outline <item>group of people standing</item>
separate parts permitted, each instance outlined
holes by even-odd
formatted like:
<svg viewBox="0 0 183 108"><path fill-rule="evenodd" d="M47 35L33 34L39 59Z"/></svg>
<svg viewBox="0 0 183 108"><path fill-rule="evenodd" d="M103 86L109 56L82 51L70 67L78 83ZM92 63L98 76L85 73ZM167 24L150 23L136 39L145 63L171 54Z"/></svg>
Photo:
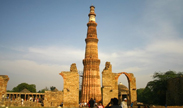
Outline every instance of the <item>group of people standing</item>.
<svg viewBox="0 0 183 108"><path fill-rule="evenodd" d="M118 99L116 98L112 98L111 100L105 108L128 108L127 104L127 100L128 99L124 98L124 101L121 102L119 106ZM97 107L98 108L104 108L104 105L103 107L102 102L99 102L99 105L96 104L94 99L92 97L87 104L88 107L91 108ZM131 105L131 108L133 107L133 102Z"/></svg>
<svg viewBox="0 0 183 108"><path fill-rule="evenodd" d="M93 107L97 106L97 108L104 108L104 105L103 107L102 102L99 102L99 105L96 104L94 99L92 98L91 98L88 103L89 108L95 108Z"/></svg>
<svg viewBox="0 0 183 108"><path fill-rule="evenodd" d="M125 97L124 99L119 105L119 103L117 98L112 98L111 100L106 107L107 108L128 108L127 103L127 99ZM133 107L133 102L132 105Z"/></svg>

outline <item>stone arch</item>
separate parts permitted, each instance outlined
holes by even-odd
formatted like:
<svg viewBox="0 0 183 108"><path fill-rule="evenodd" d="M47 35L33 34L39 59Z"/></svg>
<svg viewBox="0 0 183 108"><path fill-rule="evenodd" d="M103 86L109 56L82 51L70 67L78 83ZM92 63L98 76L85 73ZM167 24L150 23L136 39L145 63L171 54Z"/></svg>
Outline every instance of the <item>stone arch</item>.
<svg viewBox="0 0 183 108"><path fill-rule="evenodd" d="M118 73L113 73L112 70L112 64L111 66L110 62L106 62L104 70L102 72L102 83L103 93L102 95L103 99L102 97L103 105L105 106L110 102L111 98L118 98L118 80L119 76L123 74L127 77L129 86L130 98L130 103L133 102L135 106L137 104L137 100L136 85L136 80L133 74L133 73L122 72Z"/></svg>
<svg viewBox="0 0 183 108"><path fill-rule="evenodd" d="M121 72L119 73L118 74L116 77L117 82L119 77L119 76L123 74L127 77L128 81L129 89L129 97L130 95L129 99L131 100L129 100L131 104L133 102L135 106L137 103L137 97L136 84L136 79L133 74L134 73Z"/></svg>

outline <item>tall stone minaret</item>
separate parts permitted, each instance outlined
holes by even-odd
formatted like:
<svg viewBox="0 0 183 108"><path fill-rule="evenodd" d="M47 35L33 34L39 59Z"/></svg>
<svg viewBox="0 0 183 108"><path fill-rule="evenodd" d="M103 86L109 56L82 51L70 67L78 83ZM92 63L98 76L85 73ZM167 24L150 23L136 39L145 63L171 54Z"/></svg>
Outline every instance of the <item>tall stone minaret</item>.
<svg viewBox="0 0 183 108"><path fill-rule="evenodd" d="M101 92L100 75L99 67L100 63L100 59L98 59L98 43L97 32L96 28L97 24L95 21L96 14L95 13L95 8L94 6L90 6L90 13L88 14L89 18L89 22L87 24L88 27L87 36L85 40L86 44L85 57L85 59L83 59L83 63L84 67L83 72L82 87L82 91L81 96L82 94L81 101L82 102L87 102L92 98L96 100L96 102L102 101L101 100Z"/></svg>

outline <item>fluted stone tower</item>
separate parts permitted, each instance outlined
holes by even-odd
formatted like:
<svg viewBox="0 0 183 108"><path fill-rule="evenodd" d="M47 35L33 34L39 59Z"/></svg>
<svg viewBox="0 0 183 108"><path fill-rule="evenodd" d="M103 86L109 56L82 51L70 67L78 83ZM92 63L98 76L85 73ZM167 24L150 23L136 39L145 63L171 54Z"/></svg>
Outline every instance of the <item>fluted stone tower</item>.
<svg viewBox="0 0 183 108"><path fill-rule="evenodd" d="M83 59L83 63L84 67L83 72L82 89L82 94L81 92L82 97L81 98L81 102L87 102L92 98L96 100L96 102L102 101L101 100L101 92L100 75L99 67L100 63L100 59L98 59L98 46L97 29L96 31L97 23L95 21L96 14L95 13L95 8L94 6L90 6L90 13L88 14L89 18L89 22L87 24L88 27L87 36L85 40L86 44L85 57L85 59Z"/></svg>

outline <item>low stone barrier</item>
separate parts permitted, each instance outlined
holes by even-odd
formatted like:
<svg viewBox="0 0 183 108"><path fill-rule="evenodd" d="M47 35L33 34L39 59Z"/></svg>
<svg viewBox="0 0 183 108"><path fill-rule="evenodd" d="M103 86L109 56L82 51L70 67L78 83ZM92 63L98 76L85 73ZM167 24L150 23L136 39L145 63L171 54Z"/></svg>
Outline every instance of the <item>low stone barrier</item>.
<svg viewBox="0 0 183 108"><path fill-rule="evenodd" d="M19 101L5 101L5 106L12 107L41 107L41 103L34 102L30 101L24 101L22 106L22 103Z"/></svg>

